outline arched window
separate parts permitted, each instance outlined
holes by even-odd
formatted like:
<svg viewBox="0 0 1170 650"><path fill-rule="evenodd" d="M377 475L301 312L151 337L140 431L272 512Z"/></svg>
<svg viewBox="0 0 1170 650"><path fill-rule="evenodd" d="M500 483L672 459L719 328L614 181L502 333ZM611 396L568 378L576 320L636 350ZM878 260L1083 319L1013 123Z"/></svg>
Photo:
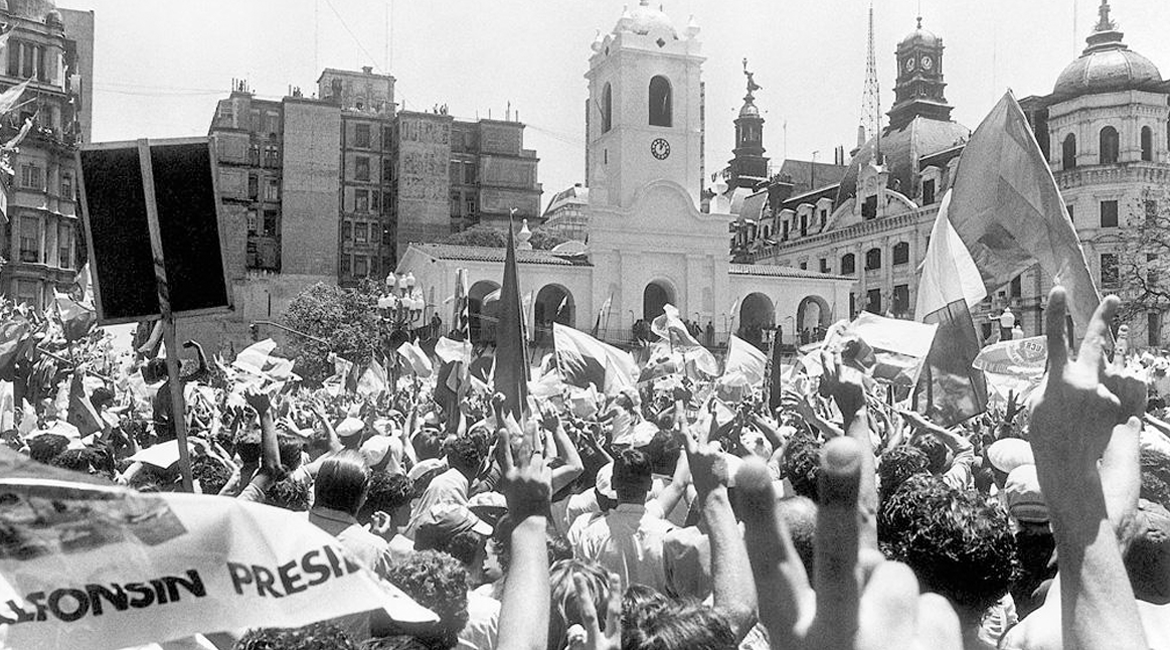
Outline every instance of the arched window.
<svg viewBox="0 0 1170 650"><path fill-rule="evenodd" d="M840 266L842 275L853 275L855 272L855 256L853 253L849 253L842 256Z"/></svg>
<svg viewBox="0 0 1170 650"><path fill-rule="evenodd" d="M665 77L656 76L651 79L649 86L649 124L654 126L672 127L672 90L669 82Z"/></svg>
<svg viewBox="0 0 1170 650"><path fill-rule="evenodd" d="M880 248L874 248L867 251L865 258L865 271L881 269L882 263L882 252Z"/></svg>
<svg viewBox="0 0 1170 650"><path fill-rule="evenodd" d="M610 83L607 82L603 88L600 108L601 112L601 125L602 133L609 132L612 128L612 89Z"/></svg>
<svg viewBox="0 0 1170 650"><path fill-rule="evenodd" d="M1062 145L1062 169L1066 170L1073 169L1077 166L1076 158L1077 154L1076 136L1070 132L1065 138Z"/></svg>
<svg viewBox="0 0 1170 650"><path fill-rule="evenodd" d="M892 255L893 259L893 263L895 266L904 265L909 263L909 244L906 242L899 242L894 245Z"/></svg>
<svg viewBox="0 0 1170 650"><path fill-rule="evenodd" d="M1101 165L1110 164L1114 164L1118 162L1119 154L1119 135L1116 129L1111 126L1106 126L1100 132L1100 146L1099 161Z"/></svg>
<svg viewBox="0 0 1170 650"><path fill-rule="evenodd" d="M1141 161L1153 161L1153 136L1152 129L1148 126L1144 126L1141 131Z"/></svg>

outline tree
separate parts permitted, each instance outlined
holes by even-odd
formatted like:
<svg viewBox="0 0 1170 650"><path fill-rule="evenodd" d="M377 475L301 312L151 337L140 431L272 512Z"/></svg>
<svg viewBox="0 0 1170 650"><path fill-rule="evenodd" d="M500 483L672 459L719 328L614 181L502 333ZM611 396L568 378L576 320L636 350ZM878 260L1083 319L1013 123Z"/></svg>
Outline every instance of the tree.
<svg viewBox="0 0 1170 650"><path fill-rule="evenodd" d="M443 239L440 243L448 244L478 246L493 248L506 248L506 231L483 224L477 224L467 229L451 235ZM550 250L556 246L567 241L564 237L540 228L533 230L529 242L535 250Z"/></svg>
<svg viewBox="0 0 1170 650"><path fill-rule="evenodd" d="M1160 323L1170 309L1170 190L1163 188L1148 188L1130 208L1129 219L1114 231L1099 235L1091 241L1100 247L1102 255L1100 284L1103 293L1117 293L1122 299L1122 306L1118 313L1118 321L1146 331L1148 314L1159 314L1156 322ZM1154 332L1154 339L1160 340L1160 332ZM1103 255L1114 255L1110 259Z"/></svg>
<svg viewBox="0 0 1170 650"><path fill-rule="evenodd" d="M357 288L345 289L323 283L316 283L303 290L291 303L284 317L285 324L294 329L328 341L328 346L311 340L293 336L290 341L291 354L296 360L296 371L308 384L318 384L334 373L334 366L328 356L333 353L358 365L368 364L373 352L381 347L381 326L377 306L380 290L378 284L366 279Z"/></svg>

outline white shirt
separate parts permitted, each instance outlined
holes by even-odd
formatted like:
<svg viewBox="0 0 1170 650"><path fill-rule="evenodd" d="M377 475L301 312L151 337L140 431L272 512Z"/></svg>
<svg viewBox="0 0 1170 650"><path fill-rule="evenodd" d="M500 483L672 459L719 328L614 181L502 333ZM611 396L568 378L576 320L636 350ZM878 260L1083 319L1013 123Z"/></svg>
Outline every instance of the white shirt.
<svg viewBox="0 0 1170 650"><path fill-rule="evenodd" d="M623 592L632 583L644 584L665 593L666 583L663 555L663 544L666 534L676 527L650 511L643 505L621 504L608 514L593 519L580 535L574 544L574 551L577 557L594 560L620 577Z"/></svg>

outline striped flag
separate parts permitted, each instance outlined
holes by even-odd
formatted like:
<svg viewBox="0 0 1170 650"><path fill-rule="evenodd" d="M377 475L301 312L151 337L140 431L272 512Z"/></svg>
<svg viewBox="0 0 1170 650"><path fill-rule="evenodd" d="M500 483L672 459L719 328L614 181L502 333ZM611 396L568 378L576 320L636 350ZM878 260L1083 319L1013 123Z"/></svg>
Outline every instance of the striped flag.
<svg viewBox="0 0 1170 650"><path fill-rule="evenodd" d="M456 270L455 289L455 302L452 321L453 325L453 332L459 340L470 341L470 324L467 269L461 268Z"/></svg>
<svg viewBox="0 0 1170 650"><path fill-rule="evenodd" d="M980 342L969 310L987 295L975 263L963 242L949 222L952 194L949 190L942 199L923 265L915 313L923 323L938 325L917 389L916 404L918 409L943 426L951 426L985 411L987 402L986 384L982 372L971 366L980 350Z"/></svg>

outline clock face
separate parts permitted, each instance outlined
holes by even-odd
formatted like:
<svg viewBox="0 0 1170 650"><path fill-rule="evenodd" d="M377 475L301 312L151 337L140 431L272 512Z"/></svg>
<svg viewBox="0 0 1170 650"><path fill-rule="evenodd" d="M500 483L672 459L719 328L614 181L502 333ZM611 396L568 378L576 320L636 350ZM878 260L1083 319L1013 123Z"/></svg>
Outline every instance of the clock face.
<svg viewBox="0 0 1170 650"><path fill-rule="evenodd" d="M653 156L659 160L665 160L670 154L670 145L666 139L658 138L651 143L650 149Z"/></svg>
<svg viewBox="0 0 1170 650"><path fill-rule="evenodd" d="M932 70L934 63L932 58L928 56L924 56L921 61L921 65L924 70Z"/></svg>
<svg viewBox="0 0 1170 650"><path fill-rule="evenodd" d="M911 72L915 69L916 65L916 60L912 57L905 60L904 67L907 72Z"/></svg>

